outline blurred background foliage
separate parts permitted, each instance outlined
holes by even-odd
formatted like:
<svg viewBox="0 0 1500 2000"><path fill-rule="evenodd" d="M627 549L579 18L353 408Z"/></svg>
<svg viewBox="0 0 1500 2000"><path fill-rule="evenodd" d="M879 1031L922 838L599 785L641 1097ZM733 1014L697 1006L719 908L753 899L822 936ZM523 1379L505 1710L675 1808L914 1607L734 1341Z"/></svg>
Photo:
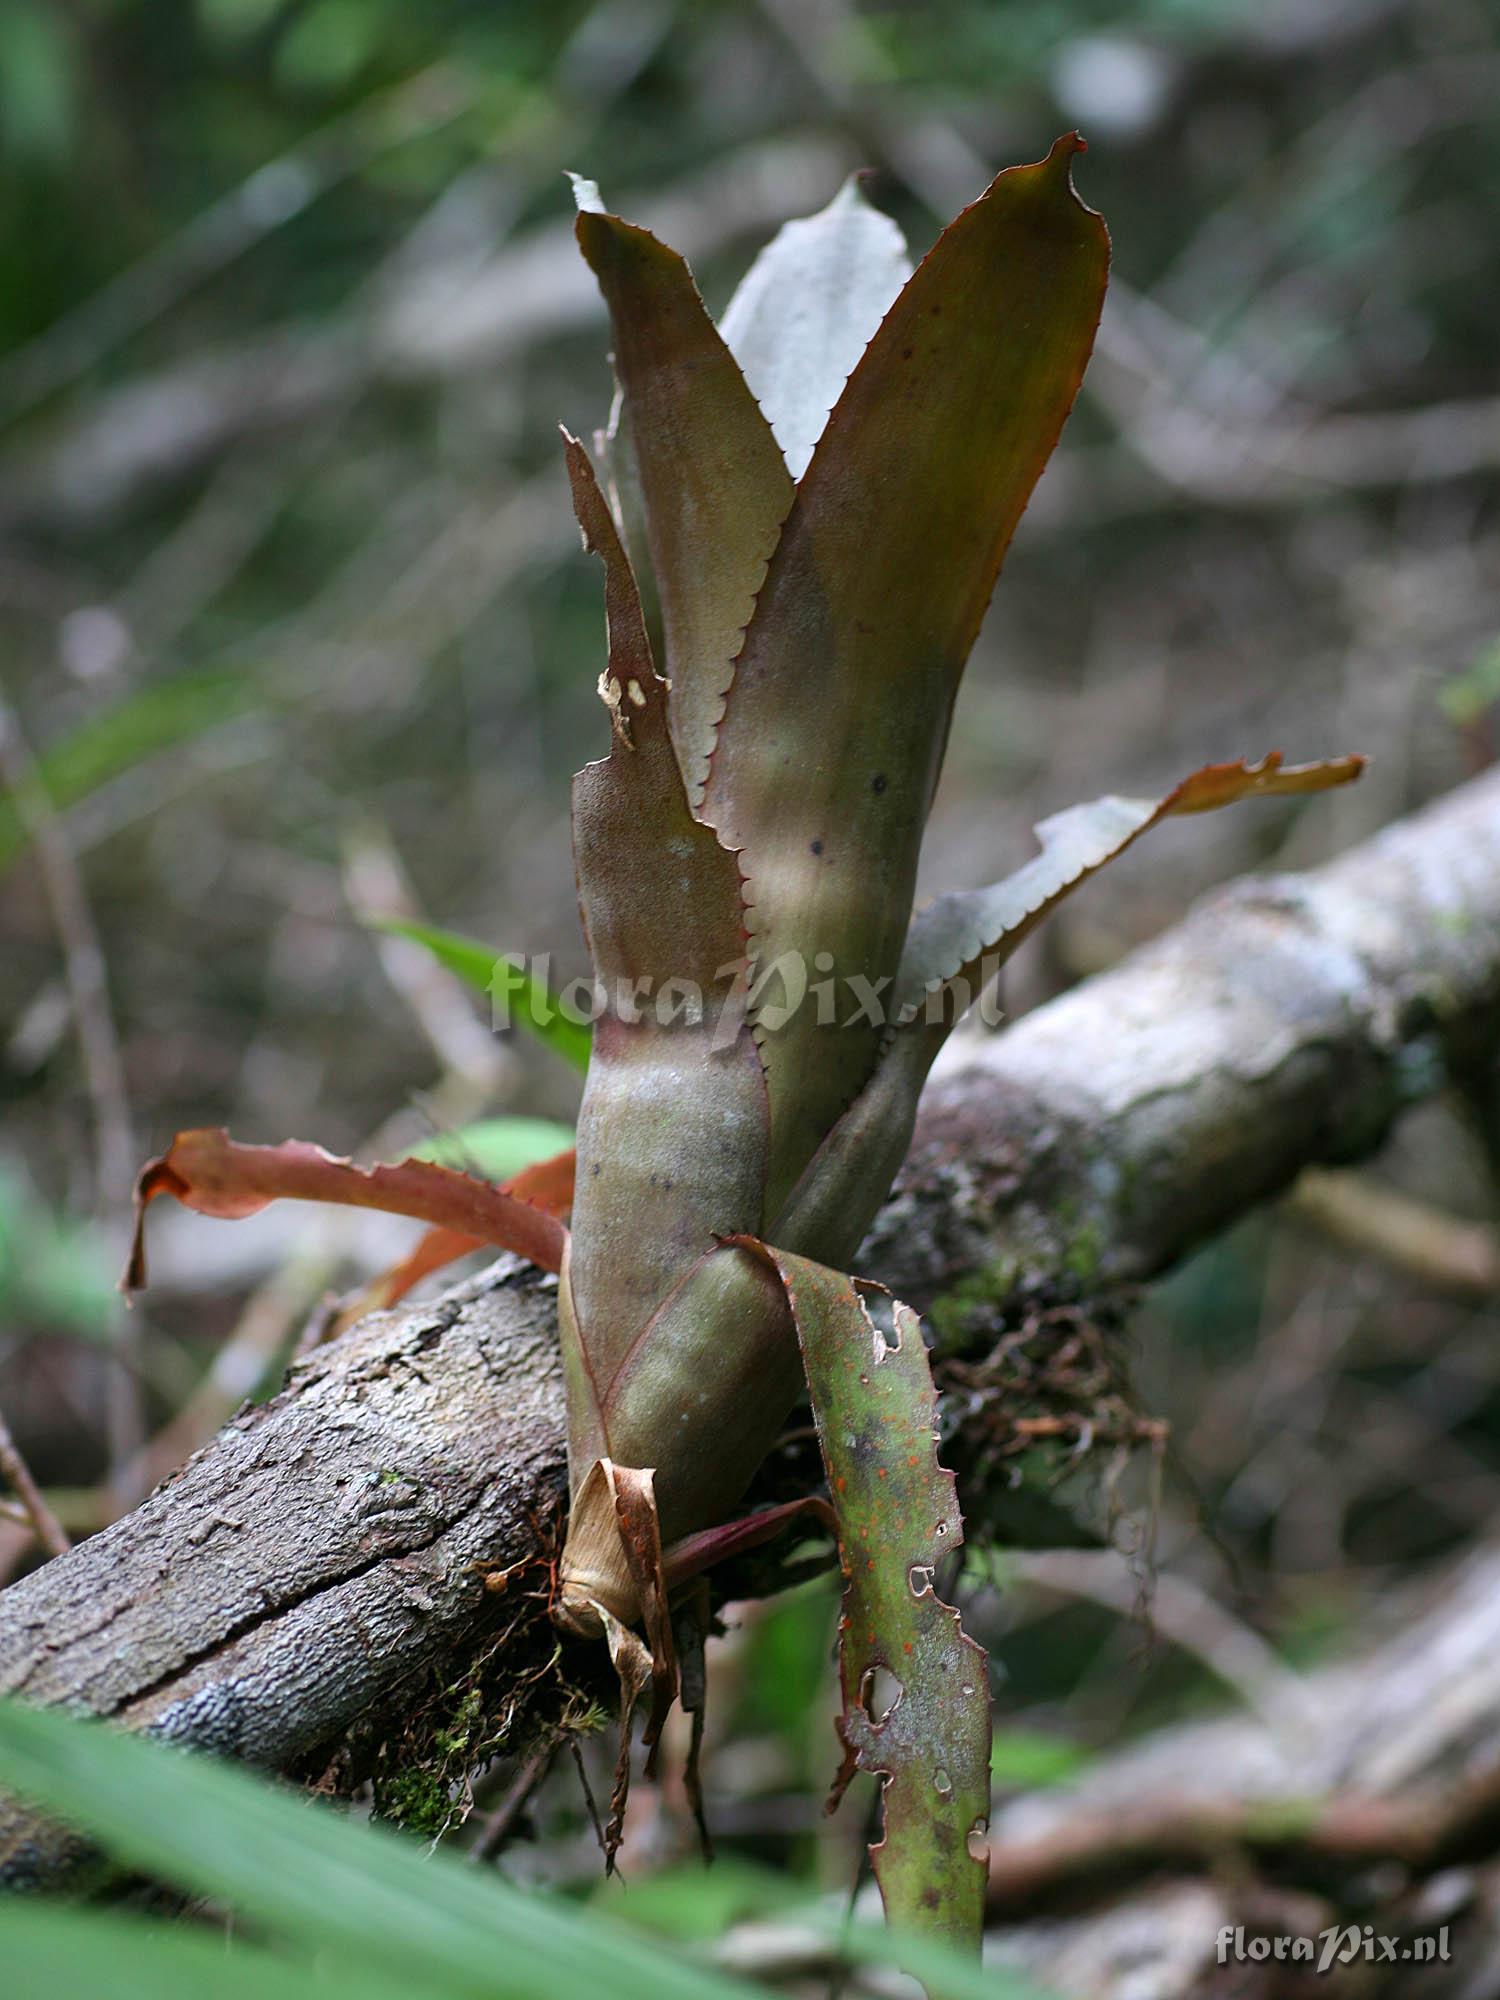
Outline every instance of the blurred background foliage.
<svg viewBox="0 0 1500 2000"><path fill-rule="evenodd" d="M609 397L604 314L572 245L567 167L687 251L715 308L778 220L819 207L854 167L921 248L989 176L1077 123L1091 144L1076 178L1114 231L1115 285L1084 397L1024 524L968 680L924 870L927 886L989 879L1024 856L1035 819L1099 790L1154 791L1209 757L1371 753L1367 782L1328 801L1246 810L1165 834L1075 903L1018 962L1006 1003L1016 1013L1120 955L1235 871L1313 863L1491 761L1496 733L1496 213L1500 206L1500 23L1483 0L888 0L432 0L4 0L0 7L0 925L0 1405L75 1531L96 1525L276 1374L318 1298L389 1255L389 1226L274 1213L244 1226L163 1217L153 1294L127 1323L109 1292L131 1164L185 1123L388 1156L481 1118L571 1119L578 1078L553 1052L490 1035L482 1006L419 946L370 920L427 920L582 973L566 826L568 774L603 747L600 591L570 521L554 426L601 423ZM1040 1554L975 1587L999 1674L1001 1784L1042 1784L1132 1729L1222 1693L1214 1615L1314 1659L1407 1564L1462 1546L1500 1499L1500 1352L1493 1295L1405 1277L1329 1243L1295 1206L1251 1219L1146 1300L1132 1339L1142 1403L1173 1426L1154 1549L1176 1589L1144 1644L1127 1560L1091 1593ZM723 1663L714 1782L722 1844L746 1864L838 1880L860 1831L821 1832L817 1799L829 1760L831 1594L822 1582L747 1616ZM1490 1215L1483 1149L1447 1100L1411 1120L1377 1171L1453 1216ZM559 1788L548 1843L506 1857L517 1873L590 1876L587 1827ZM681 1819L639 1809L635 1862L680 1854ZM0 1518L0 1569L32 1561L22 1529ZM701 1884L679 1907L663 1882L658 1919L702 1923Z"/></svg>

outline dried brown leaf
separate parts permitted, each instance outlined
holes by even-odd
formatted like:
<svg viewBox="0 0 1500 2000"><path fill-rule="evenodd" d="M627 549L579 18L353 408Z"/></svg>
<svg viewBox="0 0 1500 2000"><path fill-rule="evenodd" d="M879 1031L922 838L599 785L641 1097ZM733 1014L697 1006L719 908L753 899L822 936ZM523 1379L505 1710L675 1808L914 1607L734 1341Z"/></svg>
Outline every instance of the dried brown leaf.
<svg viewBox="0 0 1500 2000"><path fill-rule="evenodd" d="M165 1194L203 1215L232 1219L248 1218L276 1199L292 1198L368 1208L423 1220L526 1257L548 1271L559 1270L568 1233L558 1218L504 1190L449 1168L418 1160L364 1168L303 1141L267 1146L238 1144L220 1127L179 1132L165 1154L147 1164L135 1185L136 1228L123 1288L132 1291L145 1285L144 1221L150 1202Z"/></svg>

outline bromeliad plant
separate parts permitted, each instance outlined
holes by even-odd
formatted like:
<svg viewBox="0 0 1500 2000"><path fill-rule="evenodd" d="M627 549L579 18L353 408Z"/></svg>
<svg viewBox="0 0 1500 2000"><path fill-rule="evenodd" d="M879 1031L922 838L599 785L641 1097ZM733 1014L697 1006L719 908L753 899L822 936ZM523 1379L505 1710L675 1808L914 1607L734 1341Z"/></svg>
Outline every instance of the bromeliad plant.
<svg viewBox="0 0 1500 2000"><path fill-rule="evenodd" d="M933 1588L936 1568L963 1537L952 1479L935 1456L935 1393L916 1317L847 1269L905 1154L925 1073L963 1008L1053 905L1161 819L1263 795L1320 790L1358 775L1358 758L1286 769L1277 758L1201 769L1159 801L1107 798L1046 822L1039 855L1006 881L911 910L917 861L961 674L1014 528L1071 409L1106 289L1107 232L1070 185L1077 137L1062 138L1043 162L1002 173L911 273L899 232L849 185L821 215L789 226L756 264L716 329L681 258L579 184L578 238L613 318L618 405L595 456L564 433L575 511L605 574L611 748L574 780L573 831L582 916L601 994L573 1162L553 1162L498 1189L421 1161L366 1172L306 1147L238 1148L222 1133L185 1133L141 1177L140 1207L164 1191L208 1213L246 1213L279 1193L349 1200L425 1217L434 1232L378 1295L385 1299L471 1241L504 1244L557 1271L568 1403L571 1512L554 1616L567 1629L608 1640L630 1708L651 1687L650 1743L679 1687L673 1603L706 1566L783 1525L788 1508L735 1519L744 1492L806 1384L822 1447L845 1584L841 1638L843 1784L856 1767L881 1776L886 1830L874 1863L890 1917L973 1943L982 1909L990 1720L985 1660Z"/></svg>

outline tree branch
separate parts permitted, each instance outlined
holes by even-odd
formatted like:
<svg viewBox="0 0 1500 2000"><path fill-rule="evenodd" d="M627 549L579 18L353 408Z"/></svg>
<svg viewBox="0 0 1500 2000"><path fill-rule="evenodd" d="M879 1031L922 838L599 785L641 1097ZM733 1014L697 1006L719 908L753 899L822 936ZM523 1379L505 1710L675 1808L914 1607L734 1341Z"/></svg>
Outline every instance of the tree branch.
<svg viewBox="0 0 1500 2000"><path fill-rule="evenodd" d="M1494 1037L1500 1013L1500 771L1491 773L1320 871L1235 884L1155 943L994 1039L955 1041L930 1086L908 1163L859 1263L920 1307L941 1296L974 1304L976 1339L1037 1297L1094 1296L1147 1277L1318 1162L1352 1159L1375 1149L1396 1116ZM132 1515L13 1586L0 1600L0 1692L87 1709L281 1770L392 1704L414 1675L474 1649L494 1623L479 1567L533 1558L564 1483L563 1411L551 1282L506 1261L435 1302L375 1317L297 1365L275 1399L244 1411ZM78 1858L78 1848L0 1803L0 1883L57 1878Z"/></svg>
<svg viewBox="0 0 1500 2000"><path fill-rule="evenodd" d="M934 1072L905 1169L862 1254L883 1280L920 1305L986 1274L997 1302L1072 1275L1085 1289L1148 1278L1264 1199L1285 1190L1305 1165L1349 1162L1374 1152L1397 1115L1494 1047L1500 1007L1500 774L1492 771L1322 868L1298 875L1247 878L1212 895L1161 938L995 1037L954 1039Z"/></svg>

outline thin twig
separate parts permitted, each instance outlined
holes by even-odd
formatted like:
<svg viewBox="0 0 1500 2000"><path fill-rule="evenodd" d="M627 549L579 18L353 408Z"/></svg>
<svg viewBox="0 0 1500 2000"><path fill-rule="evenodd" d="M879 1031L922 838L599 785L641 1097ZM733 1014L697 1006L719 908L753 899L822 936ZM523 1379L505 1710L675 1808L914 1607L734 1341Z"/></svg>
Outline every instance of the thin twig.
<svg viewBox="0 0 1500 2000"><path fill-rule="evenodd" d="M343 885L349 906L371 931L375 950L389 983L404 1002L446 1074L474 1087L482 1100L491 1097L502 1084L514 1081L517 1059L477 1018L471 993L425 947L405 937L383 933L378 927L387 919L417 919L420 915L407 873L385 829L370 818L346 832L343 856Z"/></svg>
<svg viewBox="0 0 1500 2000"><path fill-rule="evenodd" d="M44 888L65 959L65 971L95 1117L100 1198L107 1201L127 1191L135 1169L135 1152L122 1063L108 998L106 963L81 878L15 714L0 691L0 770L37 857Z"/></svg>
<svg viewBox="0 0 1500 2000"><path fill-rule="evenodd" d="M101 1217L124 1233L137 1158L123 1064L109 998L106 961L80 871L13 710L0 689L0 771L34 851L64 961L64 970L94 1119L96 1146L96 1201ZM122 1316L117 1323L115 1363L109 1403L111 1463L118 1470L141 1448L146 1430L139 1380L139 1329Z"/></svg>
<svg viewBox="0 0 1500 2000"><path fill-rule="evenodd" d="M509 1838L527 1803L550 1769L557 1747L556 1741L547 1741L525 1761L493 1810L486 1818L471 1848L469 1858L475 1865L493 1859Z"/></svg>
<svg viewBox="0 0 1500 2000"><path fill-rule="evenodd" d="M1325 1868L1368 1869L1373 1863L1395 1861L1425 1873L1465 1850L1494 1818L1500 1770L1492 1764L1445 1787L1429 1784L1387 1797L1374 1794L1363 1771L1360 1785L1319 1798L1271 1796L1210 1798L1161 1792L1101 1807L1085 1802L1054 1826L992 1847L989 1888L990 1910L1026 1910L1064 1885L1115 1871L1150 1872L1170 1858L1222 1860L1235 1850L1273 1854L1320 1861Z"/></svg>
<svg viewBox="0 0 1500 2000"><path fill-rule="evenodd" d="M1187 1577L1157 1574L1146 1607L1141 1607L1138 1583L1115 1550L1050 1549L1014 1552L1006 1558L1008 1569L1033 1587L1094 1602L1129 1619L1144 1609L1153 1629L1198 1660L1218 1679L1239 1694L1244 1702L1278 1736L1313 1727L1315 1717L1298 1676L1287 1668L1267 1643Z"/></svg>
<svg viewBox="0 0 1500 2000"><path fill-rule="evenodd" d="M585 1765L580 1744L576 1735L569 1735L568 1746L574 1762L588 1815L601 1853L606 1851L605 1831Z"/></svg>
<svg viewBox="0 0 1500 2000"><path fill-rule="evenodd" d="M44 1498L49 1509L68 1535L92 1535L110 1524L118 1515L108 1488L100 1487L44 1488ZM31 1517L20 1501L0 1498L0 1520L31 1530Z"/></svg>
<svg viewBox="0 0 1500 2000"><path fill-rule="evenodd" d="M4 1419L0 1413L0 1471L18 1496L26 1521L49 1556L65 1555L72 1546L70 1539L42 1495Z"/></svg>
<svg viewBox="0 0 1500 2000"><path fill-rule="evenodd" d="M1492 1228L1453 1217L1435 1206L1385 1187L1352 1170L1306 1169L1288 1198L1287 1209L1298 1220L1310 1223L1344 1247L1372 1255L1388 1265L1437 1288L1483 1299L1500 1295L1500 1240Z"/></svg>

